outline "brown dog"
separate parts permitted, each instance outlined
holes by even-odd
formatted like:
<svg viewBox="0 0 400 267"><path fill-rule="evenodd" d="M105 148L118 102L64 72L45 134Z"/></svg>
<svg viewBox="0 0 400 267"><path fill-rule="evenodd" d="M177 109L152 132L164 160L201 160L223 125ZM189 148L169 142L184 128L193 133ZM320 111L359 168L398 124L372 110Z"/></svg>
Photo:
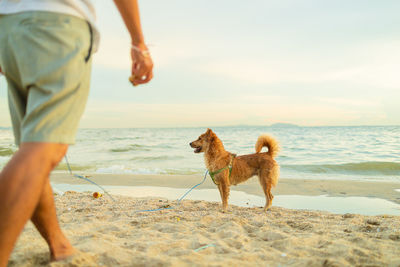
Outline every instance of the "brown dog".
<svg viewBox="0 0 400 267"><path fill-rule="evenodd" d="M230 185L236 185L245 181L251 177L257 175L266 197L266 203L264 209L265 212L271 207L273 196L270 189L277 184L279 175L279 166L274 159L279 149L278 144L274 139L264 134L258 138L255 148L257 153L238 156L225 150L221 141L211 129L207 129L205 133L200 135L198 139L190 143L191 148L195 148L194 153L204 152L205 164L214 182L218 187L222 201L223 211L227 210ZM259 153L264 146L268 148L268 152Z"/></svg>

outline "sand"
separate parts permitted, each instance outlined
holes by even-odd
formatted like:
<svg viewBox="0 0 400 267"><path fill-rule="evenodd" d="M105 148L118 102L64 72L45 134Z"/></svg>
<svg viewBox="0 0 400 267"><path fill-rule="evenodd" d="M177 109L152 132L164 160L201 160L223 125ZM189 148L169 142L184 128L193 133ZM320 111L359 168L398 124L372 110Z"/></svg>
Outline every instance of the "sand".
<svg viewBox="0 0 400 267"><path fill-rule="evenodd" d="M400 266L400 216L381 215L377 216L365 216L354 214L335 214L319 211L296 210L274 207L267 214L263 213L261 208L247 208L230 205L227 214L220 211L220 203L195 200L184 200L177 206L175 201L159 198L137 198L114 196L115 202L107 197L93 198L90 192L86 193L68 192L63 195L55 195L58 217L62 227L74 246L82 252L66 261L50 263L46 244L41 238L31 223L27 224L11 256L10 266L183 266L358 266ZM302 187L310 187L308 194L318 194L322 190L342 191L324 184L321 188L320 183L305 181L298 191L303 191ZM133 183L130 178L126 180L133 185L155 184L151 177L142 176ZM166 187L183 177L160 176ZM346 195L355 195L366 196L363 191L356 193L356 181L354 187L346 188ZM377 183L368 194L376 195L380 191L379 186L387 187L389 183ZM290 180L281 179L289 182L280 184L275 192L290 190ZM142 209L149 209L173 206L173 209L151 212L136 212ZM58 178L51 178L65 184L64 178L71 182L71 178L61 174ZM189 187L194 184L192 179L188 184L180 183L181 187ZM393 190L393 198L399 197L400 193ZM109 182L119 180L113 174ZM96 174L97 183L102 179ZM393 188L400 188L398 184L393 184Z"/></svg>

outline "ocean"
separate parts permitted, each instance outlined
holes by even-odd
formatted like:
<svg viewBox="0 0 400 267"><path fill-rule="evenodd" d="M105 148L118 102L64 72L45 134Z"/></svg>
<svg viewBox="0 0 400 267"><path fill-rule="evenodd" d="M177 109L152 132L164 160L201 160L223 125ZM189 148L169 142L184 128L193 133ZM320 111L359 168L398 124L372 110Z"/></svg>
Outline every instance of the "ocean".
<svg viewBox="0 0 400 267"><path fill-rule="evenodd" d="M281 165L281 178L308 179L358 180L379 181L395 181L400 182L400 126L314 127L280 126L237 126L233 127L213 127L212 129L222 140L226 150L239 155L255 152L255 142L260 134L270 134L278 140L282 148L276 160ZM197 128L151 128L123 129L110 128L106 129L80 129L77 136L77 143L68 150L68 158L74 172L79 173L145 174L176 174L180 175L195 174L203 174L205 170L203 154L195 154L189 144L205 131L204 127ZM16 150L11 128L0 128L0 167L4 166ZM57 171L67 171L65 160L58 166Z"/></svg>

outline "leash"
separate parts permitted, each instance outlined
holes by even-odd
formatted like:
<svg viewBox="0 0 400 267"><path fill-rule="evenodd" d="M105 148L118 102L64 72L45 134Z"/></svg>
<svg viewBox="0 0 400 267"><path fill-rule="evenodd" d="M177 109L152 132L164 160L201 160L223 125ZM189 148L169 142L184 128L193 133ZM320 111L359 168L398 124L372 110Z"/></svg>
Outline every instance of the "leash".
<svg viewBox="0 0 400 267"><path fill-rule="evenodd" d="M191 188L183 195L177 200L177 205L175 206L179 206L181 201L195 188L199 186L204 183L207 177L208 171L207 169L204 176L204 177L202 181ZM135 213L144 212L149 212L156 211L167 210L174 209L174 207L172 206L165 206L167 207L158 208L158 209L140 210L134 211Z"/></svg>
<svg viewBox="0 0 400 267"><path fill-rule="evenodd" d="M103 187L92 181L86 177L72 173L72 172L68 159L67 155L64 156L64 157L70 174L75 177L86 181L98 187L105 193L115 202L115 200ZM204 183L206 179L209 172L210 171L206 170L203 180L199 183L190 188L190 189L177 200L177 205L175 206L179 206L181 201L195 188L199 186ZM167 205L167 206L156 209L140 210L134 211L135 213L144 212L148 212L166 210L174 209L174 207Z"/></svg>
<svg viewBox="0 0 400 267"><path fill-rule="evenodd" d="M73 174L68 160L67 155L64 156L64 157L66 161L69 172L72 176L76 177L76 178L84 180L92 184L93 184L98 187L105 193L115 202L114 198L101 186L87 178L83 176L75 174Z"/></svg>
<svg viewBox="0 0 400 267"><path fill-rule="evenodd" d="M97 186L102 190L111 198L114 203L115 201L109 193L102 187L96 183L85 177L80 175L74 174L73 174L70 166L68 160L67 155L65 155L65 158L67 165L70 174L79 179L81 179L93 184ZM195 188L199 186L204 183L206 179L209 172L210 171L206 170L203 180L199 183L190 188L190 189L177 200L177 205L175 206L179 206L181 201ZM134 213L147 212L159 211L166 210L170 210L176 208L172 206L167 206L160 208L156 209L140 210L134 211ZM198 252L207 248L212 247L216 247L216 245L212 243L195 249L194 248L194 252Z"/></svg>

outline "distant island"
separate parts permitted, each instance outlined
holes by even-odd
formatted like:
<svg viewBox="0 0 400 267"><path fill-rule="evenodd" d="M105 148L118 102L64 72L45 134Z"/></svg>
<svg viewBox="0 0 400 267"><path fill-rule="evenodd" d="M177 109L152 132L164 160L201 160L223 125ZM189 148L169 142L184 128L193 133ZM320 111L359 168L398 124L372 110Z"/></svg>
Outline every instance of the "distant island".
<svg viewBox="0 0 400 267"><path fill-rule="evenodd" d="M297 127L301 127L299 126L294 124L288 123L275 123L269 126L272 127L277 127L282 128Z"/></svg>

